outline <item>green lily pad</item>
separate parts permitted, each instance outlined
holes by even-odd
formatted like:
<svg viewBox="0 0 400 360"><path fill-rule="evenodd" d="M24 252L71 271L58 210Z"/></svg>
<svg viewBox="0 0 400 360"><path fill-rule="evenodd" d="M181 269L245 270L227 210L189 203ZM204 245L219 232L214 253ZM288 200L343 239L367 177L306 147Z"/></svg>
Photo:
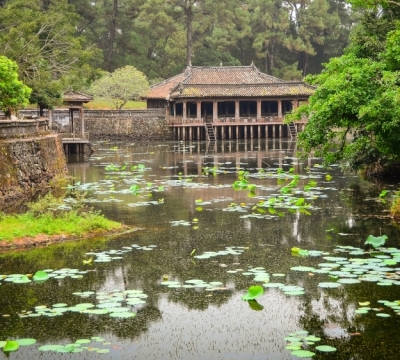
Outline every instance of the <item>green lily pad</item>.
<svg viewBox="0 0 400 360"><path fill-rule="evenodd" d="M264 291L263 287L258 285L254 285L249 287L247 294L246 294L242 296L242 300L248 301L249 300L253 300L262 295Z"/></svg>
<svg viewBox="0 0 400 360"><path fill-rule="evenodd" d="M8 352L18 351L19 345L17 341L7 340L3 348L3 351Z"/></svg>
<svg viewBox="0 0 400 360"><path fill-rule="evenodd" d="M61 348L65 348L64 347L63 345L44 345L40 347L39 346L38 350L43 351L56 351Z"/></svg>
<svg viewBox="0 0 400 360"><path fill-rule="evenodd" d="M369 244L373 246L375 248L382 246L383 246L388 238L386 235L384 235L377 237L374 236L370 234L365 242L366 245Z"/></svg>
<svg viewBox="0 0 400 360"><path fill-rule="evenodd" d="M302 266L299 266L295 267L291 267L290 269L295 271L299 271L310 272L314 271L316 269L313 267Z"/></svg>
<svg viewBox="0 0 400 360"><path fill-rule="evenodd" d="M76 341L76 344L86 344L91 342L91 340L89 339L80 339Z"/></svg>
<svg viewBox="0 0 400 360"><path fill-rule="evenodd" d="M335 352L337 349L334 347L326 345L319 345L321 346L317 346L315 349L320 351L323 352Z"/></svg>
<svg viewBox="0 0 400 360"><path fill-rule="evenodd" d="M316 354L315 353L307 350L295 350L291 352L291 356L292 355L296 356L300 358L305 358L312 357Z"/></svg>
<svg viewBox="0 0 400 360"><path fill-rule="evenodd" d="M122 318L130 318L136 316L136 313L128 312L113 312L115 313L110 313L109 317Z"/></svg>
<svg viewBox="0 0 400 360"><path fill-rule="evenodd" d="M47 272L43 271L37 271L33 276L33 280L36 281L44 281L49 279L49 276Z"/></svg>
<svg viewBox="0 0 400 360"><path fill-rule="evenodd" d="M322 282L318 284L318 287L325 288L337 288L341 286L341 284L340 283L330 282Z"/></svg>
<svg viewBox="0 0 400 360"><path fill-rule="evenodd" d="M24 346L28 346L36 343L37 341L36 339L30 338L25 338L23 339L18 339L15 341L19 344L17 345Z"/></svg>
<svg viewBox="0 0 400 360"><path fill-rule="evenodd" d="M376 316L381 317L385 317L383 318L390 317L390 315L385 313L377 313Z"/></svg>

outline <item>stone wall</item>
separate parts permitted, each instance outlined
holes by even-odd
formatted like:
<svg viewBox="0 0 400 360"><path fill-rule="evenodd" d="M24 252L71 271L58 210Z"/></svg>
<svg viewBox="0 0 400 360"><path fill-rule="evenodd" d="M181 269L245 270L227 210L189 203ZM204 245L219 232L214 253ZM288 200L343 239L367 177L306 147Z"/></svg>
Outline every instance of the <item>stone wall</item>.
<svg viewBox="0 0 400 360"><path fill-rule="evenodd" d="M58 175L67 174L66 162L62 144L58 135L54 134L45 135L22 139L14 139L0 140L0 210L8 205L21 199L23 199L47 188L51 179Z"/></svg>
<svg viewBox="0 0 400 360"><path fill-rule="evenodd" d="M113 110L84 110L85 122L85 132L89 134L90 141L101 140L118 140L126 141L139 140L143 141L152 140L174 140L172 129L168 127L164 109L140 109L138 110L123 110L119 111ZM52 116L53 122L53 130L70 132L68 109L53 110ZM74 111L74 125L76 134L81 134L81 124L78 111ZM34 115L34 111L25 110L20 113L26 116Z"/></svg>
<svg viewBox="0 0 400 360"><path fill-rule="evenodd" d="M46 131L48 123L47 119L40 118L42 119L30 120L22 120L24 121L16 120L0 120L0 139L5 139L10 137L22 137L31 136L32 134L39 133Z"/></svg>
<svg viewBox="0 0 400 360"><path fill-rule="evenodd" d="M147 110L126 110L122 111L104 110L85 110L85 132L89 134L90 141L101 140L124 141L130 141L137 140L141 141L154 140L173 140L173 132L168 126L164 109L149 109ZM74 118L76 133L80 133L81 124L79 118Z"/></svg>

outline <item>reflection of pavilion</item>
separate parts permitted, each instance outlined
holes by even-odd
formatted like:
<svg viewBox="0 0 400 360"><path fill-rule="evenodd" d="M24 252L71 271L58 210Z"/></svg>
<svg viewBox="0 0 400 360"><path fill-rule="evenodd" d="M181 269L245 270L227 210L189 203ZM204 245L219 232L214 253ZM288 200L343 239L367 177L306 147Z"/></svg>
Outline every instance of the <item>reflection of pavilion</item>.
<svg viewBox="0 0 400 360"><path fill-rule="evenodd" d="M207 139L207 128L211 130L216 139L261 138L289 136L290 132L283 122L285 115L297 108L300 103L308 101L308 97L312 94L315 88L302 82L288 82L260 72L255 66L243 66L198 67L190 66L183 73L152 86L147 98L147 108L160 108L165 107L169 125L174 129L176 139ZM295 124L295 129L300 128L306 121L302 121Z"/></svg>

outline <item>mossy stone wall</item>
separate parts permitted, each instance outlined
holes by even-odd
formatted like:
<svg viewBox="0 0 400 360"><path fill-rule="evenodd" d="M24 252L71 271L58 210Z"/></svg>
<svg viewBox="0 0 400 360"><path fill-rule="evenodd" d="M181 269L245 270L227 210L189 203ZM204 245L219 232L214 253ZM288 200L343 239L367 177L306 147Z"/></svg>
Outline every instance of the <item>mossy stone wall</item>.
<svg viewBox="0 0 400 360"><path fill-rule="evenodd" d="M9 202L32 195L37 192L45 190L49 185L50 180L59 175L67 175L66 161L61 140L58 135L54 134L40 136L22 139L16 139L0 140L0 208Z"/></svg>

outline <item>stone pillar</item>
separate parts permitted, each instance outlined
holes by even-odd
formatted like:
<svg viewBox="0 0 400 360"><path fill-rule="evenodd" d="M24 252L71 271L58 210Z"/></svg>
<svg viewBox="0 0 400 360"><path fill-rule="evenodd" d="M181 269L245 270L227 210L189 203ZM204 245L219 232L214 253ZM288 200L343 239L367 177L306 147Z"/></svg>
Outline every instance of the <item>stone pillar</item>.
<svg viewBox="0 0 400 360"><path fill-rule="evenodd" d="M213 122L216 122L218 118L218 103L217 101L213 101Z"/></svg>
<svg viewBox="0 0 400 360"><path fill-rule="evenodd" d="M183 106L182 117L183 121L186 120L187 116L187 105L186 101L183 101Z"/></svg>
<svg viewBox="0 0 400 360"><path fill-rule="evenodd" d="M197 111L196 118L197 120L201 120L201 102L199 101L197 101Z"/></svg>
<svg viewBox="0 0 400 360"><path fill-rule="evenodd" d="M278 118L281 119L282 117L282 100L278 100Z"/></svg>
<svg viewBox="0 0 400 360"><path fill-rule="evenodd" d="M240 102L236 100L235 103L235 121L239 121L240 119Z"/></svg>
<svg viewBox="0 0 400 360"><path fill-rule="evenodd" d="M257 100L257 121L260 121L261 119L261 100Z"/></svg>

